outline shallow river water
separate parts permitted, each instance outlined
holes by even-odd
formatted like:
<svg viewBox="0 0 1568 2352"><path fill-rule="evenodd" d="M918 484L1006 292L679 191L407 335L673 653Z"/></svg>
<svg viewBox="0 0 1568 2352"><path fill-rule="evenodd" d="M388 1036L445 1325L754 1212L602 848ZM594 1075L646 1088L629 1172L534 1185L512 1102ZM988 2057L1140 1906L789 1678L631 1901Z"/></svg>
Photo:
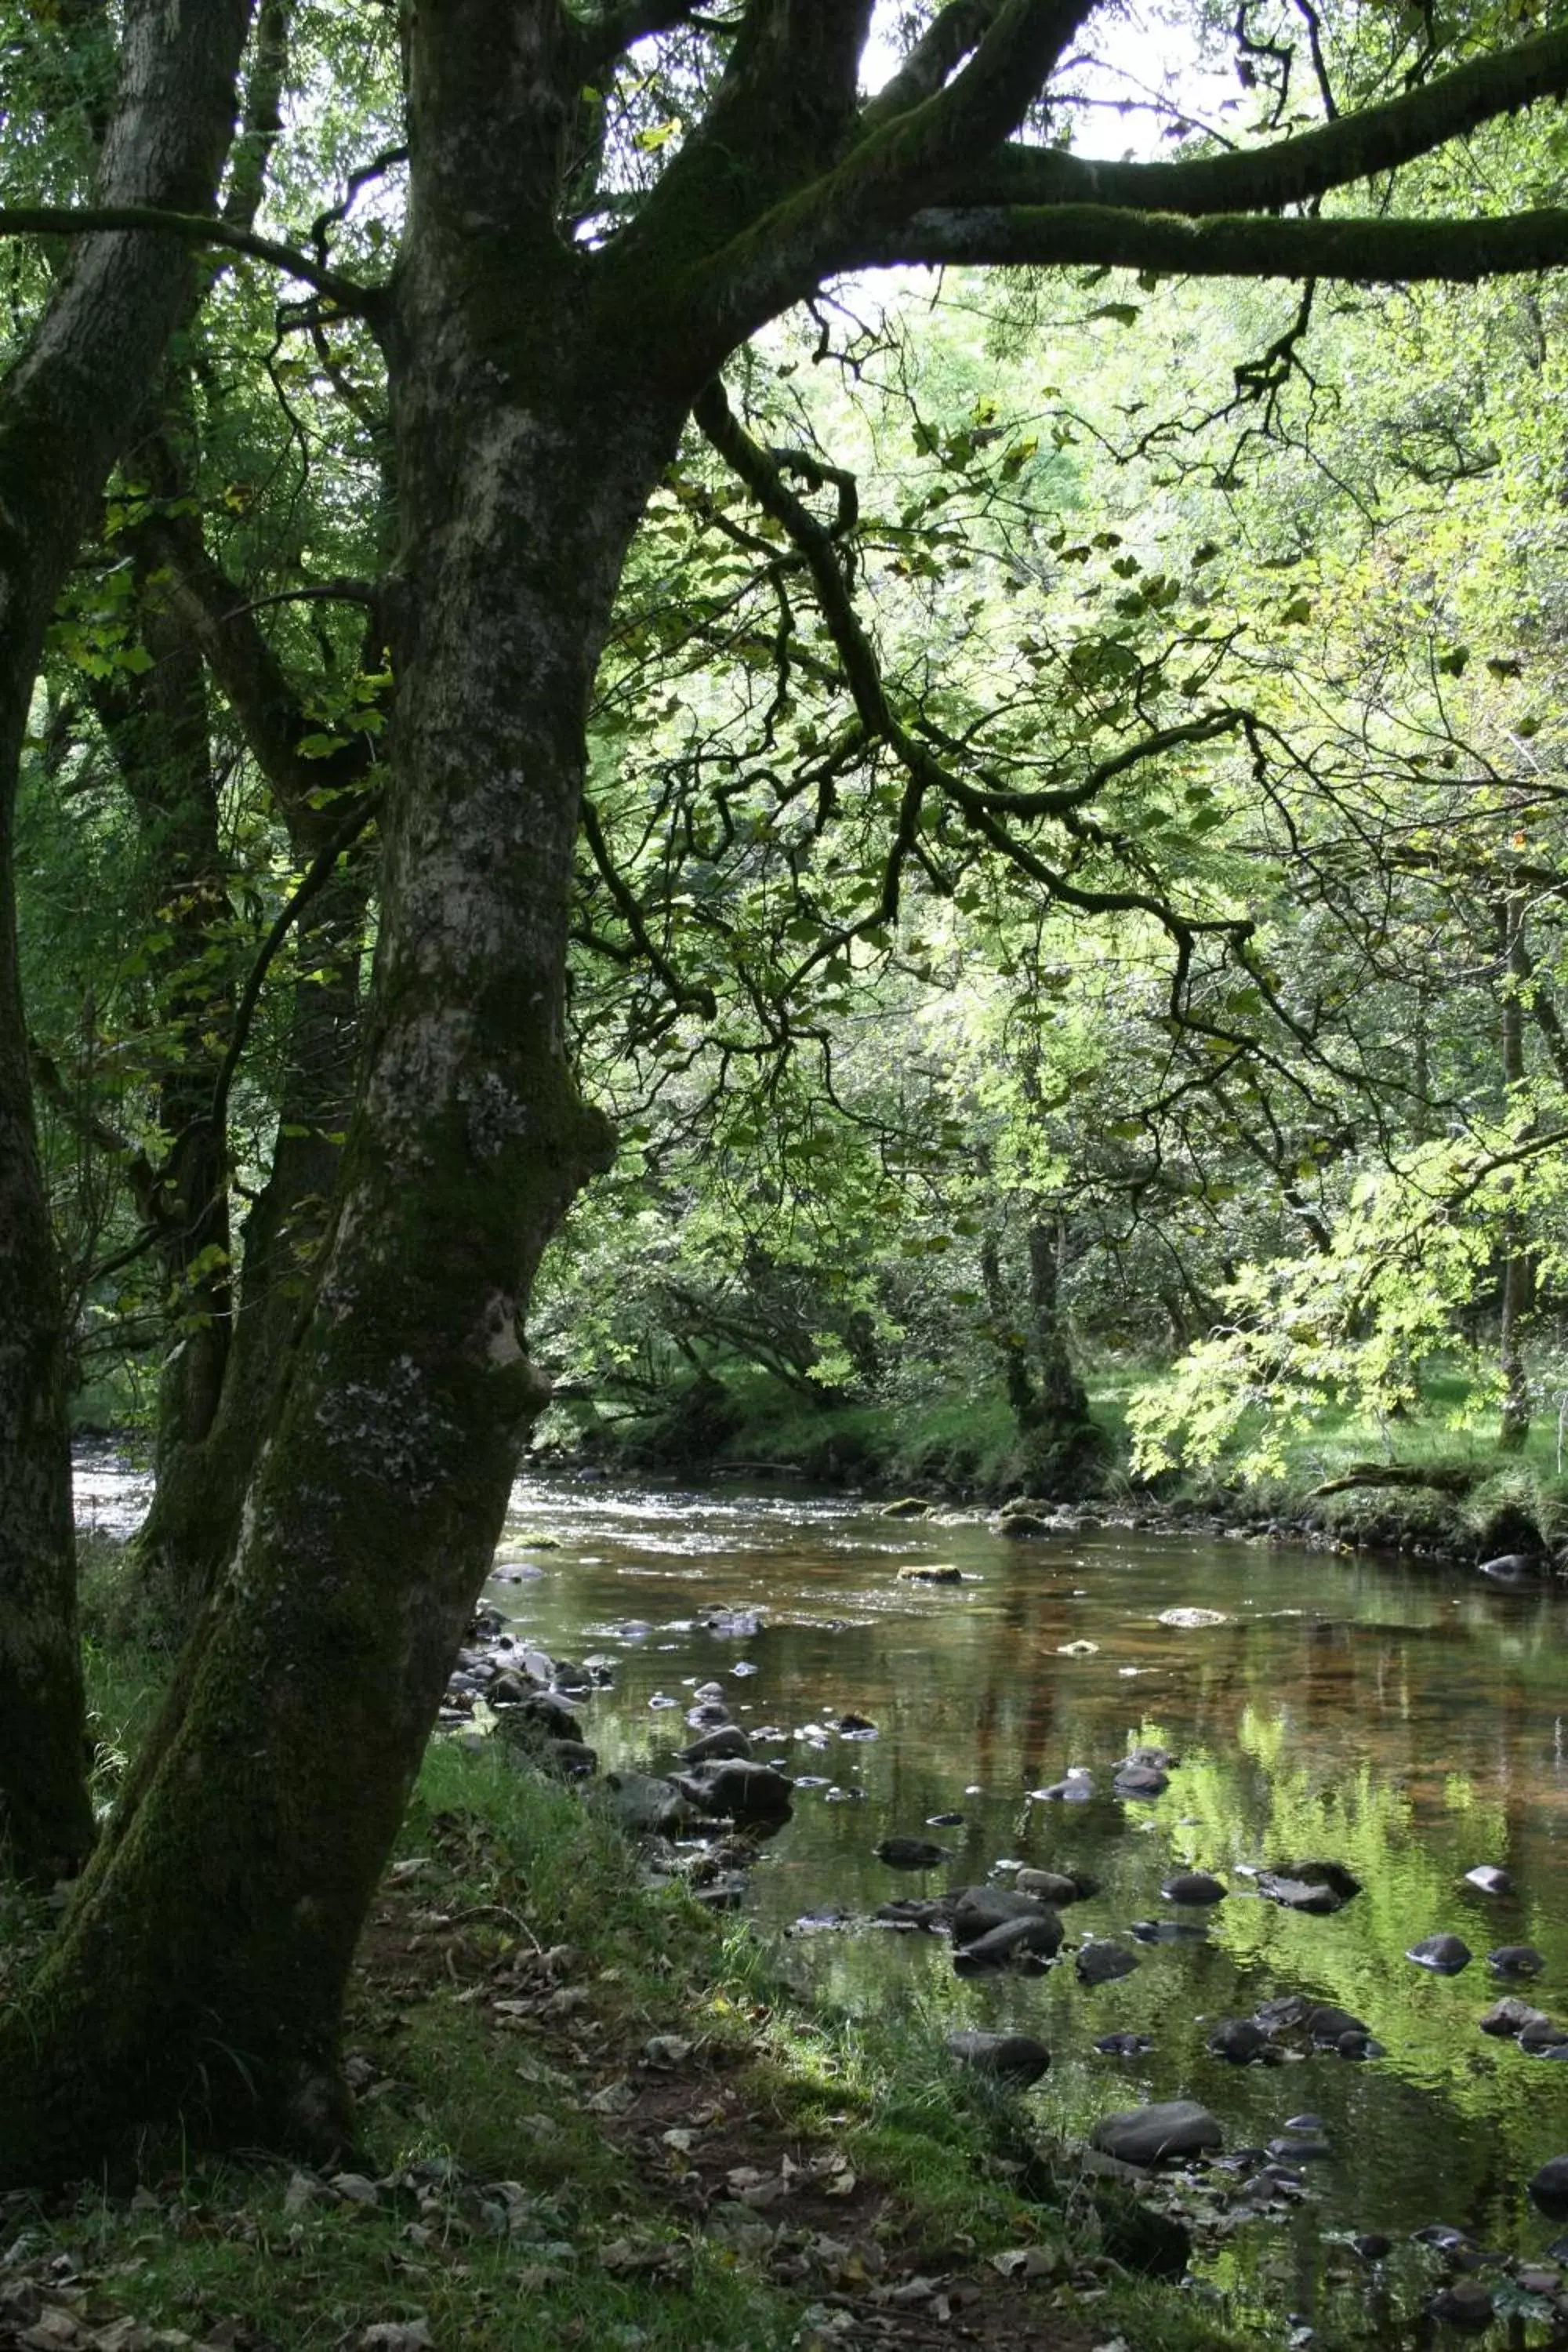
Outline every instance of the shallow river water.
<svg viewBox="0 0 1568 2352"><path fill-rule="evenodd" d="M963 2024L1006 2025L1046 2041L1054 2063L1027 2101L1045 2133L1086 2137L1099 2117L1152 2100L1195 2097L1224 2123L1227 2150L1265 2145L1303 2111L1321 2119L1328 2150L1288 2213L1203 2236L1196 2290L1266 2344L1413 2346L1440 2271L1412 2234L1437 2223L1468 2232L1479 2249L1540 2260L1564 2232L1529 2207L1523 2186L1546 2157L1568 2153L1568 2068L1478 2032L1481 2011L1511 1989L1568 2024L1568 1589L1512 1595L1467 1575L1234 1541L1202 1542L1116 1528L1010 1543L973 1516L906 1524L849 1499L614 1486L566 1478L519 1482L487 1598L516 1629L557 1656L603 1656L614 1677L582 1710L603 1766L669 1766L698 1682L722 1682L733 1717L797 1782L793 1815L752 1873L748 1907L795 1973L854 2012L898 2008L933 2040ZM1017 1864L1088 1869L1100 1891L1063 1913L1068 1950L1046 1976L957 1979L945 1940L868 1924L887 1900L999 1877ZM1287 1991L1340 2006L1367 2022L1386 2054L1359 2064L1325 2053L1279 2065L1232 2067L1205 2050L1213 2025ZM1135 1973L1091 1990L1076 1980L1071 1948L1173 1915L1160 1885L1176 1868L1211 1870L1230 1888L1194 1939L1141 1946ZM1364 1888L1334 1916L1303 1916L1260 1898L1246 1871L1313 1856L1342 1863ZM1029 1796L1081 1765L1106 1792L1117 1761L1145 1742L1179 1754L1167 1792L1152 1802L1048 1803ZM79 1465L79 1516L123 1535L144 1508L146 1484L108 1455ZM872 1851L891 1833L939 1839L950 1857L924 1877L890 1870ZM1476 1956L1458 1977L1434 1977L1404 1955L1439 1930L1460 1935ZM1484 1956L1509 1943L1536 1946L1546 1965L1532 1985L1498 1983ZM1463 1883L1476 1864L1505 1865L1519 1891L1499 1902ZM1488 2345L1545 2343L1544 2311L1490 2330ZM1371 2231L1394 2242L1387 2262L1368 2269L1345 2242ZM958 1566L958 1585L900 1584L900 1565ZM1115 2059L1092 2045L1118 2031L1150 2036L1145 2055ZM755 1612L755 1631L719 1633L700 1621L725 1607ZM1219 1623L1173 1627L1163 1611L1217 1612ZM876 1731L849 1738L831 1727L853 1712ZM1518 2292L1488 2270L1504 2308ZM825 1910L850 1924L802 1928Z"/></svg>
<svg viewBox="0 0 1568 2352"><path fill-rule="evenodd" d="M1470 1576L1231 1541L1202 1543L1113 1528L1018 1544L970 1517L904 1524L852 1501L521 1482L488 1597L518 1629L555 1654L610 1660L615 1683L587 1704L585 1731L605 1766L669 1763L697 1682L722 1681L732 1715L798 1782L794 1814L752 1874L749 1907L796 1970L850 2009L911 2003L935 2038L961 2024L1005 2024L1043 2038L1054 2064L1029 2101L1047 2128L1085 2134L1099 2116L1153 2099L1198 2098L1225 2124L1227 2148L1266 2144L1302 2110L1321 2118L1329 2148L1292 2214L1209 2242L1203 2271L1233 2317L1253 2313L1263 2342L1311 2321L1319 2340L1405 2341L1399 2317L1365 2310L1367 2271L1342 2243L1353 2232L1387 2232L1394 2312L1417 2310L1438 2281L1412 2233L1436 2222L1470 2232L1481 2247L1541 2257L1563 2231L1528 2206L1522 2187L1547 2156L1568 2153L1568 2069L1479 2032L1476 2019L1500 1993L1516 1990L1555 2016L1568 2012L1567 1593L1506 1594ZM1174 1868L1211 1870L1230 1887L1200 1938L1142 1947L1134 1974L1086 1990L1067 1958L1043 1977L955 1978L945 1941L866 1924L888 1899L995 1877L1016 1863L1089 1870L1100 1891L1063 1914L1069 1945L1174 1915L1159 1888ZM1210 2030L1283 1991L1337 2004L1366 2021L1387 2054L1359 2064L1328 2053L1279 2066L1233 2067L1205 2050ZM1137 1743L1163 1744L1183 1759L1155 1802L1047 1803L1028 1794L1088 1766L1103 1791L1117 1763ZM1344 1864L1364 1888L1334 1916L1300 1916L1258 1897L1245 1870L1311 1856ZM952 1857L921 1879L889 1869L872 1850L894 1832L940 1839ZM1404 1955L1436 1931L1458 1933L1476 1956L1458 1977L1434 1977ZM1497 1982L1484 1955L1507 1943L1537 1946L1546 1967L1532 1986ZM1500 1902L1463 1883L1477 1864L1506 1865L1518 1894ZM1152 2036L1149 2053L1129 2061L1096 2053L1095 2039L1121 2030ZM758 1612L758 1630L739 1637L701 1624L721 1606ZM902 1564L959 1566L960 1585L900 1584ZM1173 1607L1220 1612L1223 1622L1182 1628L1160 1622ZM848 1712L870 1719L876 1736L845 1737L829 1727ZM804 1930L795 1924L828 1909L855 1924Z"/></svg>

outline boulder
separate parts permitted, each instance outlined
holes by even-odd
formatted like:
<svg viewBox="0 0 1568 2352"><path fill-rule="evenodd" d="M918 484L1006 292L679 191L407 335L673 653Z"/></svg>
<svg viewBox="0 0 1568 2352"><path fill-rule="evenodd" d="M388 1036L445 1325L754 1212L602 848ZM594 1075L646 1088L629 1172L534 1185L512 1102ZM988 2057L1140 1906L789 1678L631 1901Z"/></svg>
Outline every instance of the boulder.
<svg viewBox="0 0 1568 2352"><path fill-rule="evenodd" d="M1133 1972L1140 1965L1139 1956L1129 1948L1110 1939L1096 1939L1084 1944L1076 1954L1075 1968L1079 1980L1088 1988L1116 1980Z"/></svg>
<svg viewBox="0 0 1568 2352"><path fill-rule="evenodd" d="M1528 2028L1550 2025L1550 2021L1544 2013L1516 1997L1510 1996L1499 2000L1478 2019L1479 2030L1491 2036L1502 2038L1520 2036Z"/></svg>
<svg viewBox="0 0 1568 2352"><path fill-rule="evenodd" d="M1027 2034L967 2029L948 2034L944 2047L958 2062L977 2071L1026 2085L1037 2081L1049 2067L1049 2051L1038 2040Z"/></svg>
<svg viewBox="0 0 1568 2352"><path fill-rule="evenodd" d="M881 1507L879 1516L886 1518L909 1520L926 1519L935 1515L933 1506L922 1498L908 1496L890 1501Z"/></svg>
<svg viewBox="0 0 1568 2352"><path fill-rule="evenodd" d="M1053 1912L1042 1911L1036 1916L1007 1919L954 1953L954 1969L963 1976L1011 1966L1042 1970L1058 1951L1062 1938L1061 1922Z"/></svg>
<svg viewBox="0 0 1568 2352"><path fill-rule="evenodd" d="M1130 1924L1128 1932L1141 1942L1148 1944L1163 1944L1207 1941L1207 1926L1200 1921L1163 1919L1158 1921L1137 1921Z"/></svg>
<svg viewBox="0 0 1568 2352"><path fill-rule="evenodd" d="M1515 1552L1500 1555L1479 1563L1477 1573L1501 1587L1517 1590L1532 1587L1542 1581L1548 1572L1546 1563L1538 1557Z"/></svg>
<svg viewBox="0 0 1568 2352"><path fill-rule="evenodd" d="M1050 1907L1026 1892L989 1885L963 1887L946 1898L952 1937L956 1945L971 1944L1001 1925L1022 1919L1028 1920L1055 1916Z"/></svg>
<svg viewBox="0 0 1568 2352"><path fill-rule="evenodd" d="M669 1780L634 1771L619 1771L607 1774L601 1785L601 1798L625 1830L635 1835L665 1833L689 1822L692 1810L689 1802Z"/></svg>
<svg viewBox="0 0 1568 2352"><path fill-rule="evenodd" d="M897 1571L897 1580L912 1583L940 1585L955 1585L963 1582L963 1571L955 1565L949 1563L917 1563L900 1566Z"/></svg>
<svg viewBox="0 0 1568 2352"><path fill-rule="evenodd" d="M685 1762L691 1764L724 1759L748 1759L752 1756L752 1744L744 1730L731 1723L727 1723L694 1741L680 1752Z"/></svg>
<svg viewBox="0 0 1568 2352"><path fill-rule="evenodd" d="M1118 1769L1112 1782L1113 1790L1119 1797L1142 1801L1152 1801L1165 1792L1170 1784L1167 1773L1157 1766L1130 1760Z"/></svg>
<svg viewBox="0 0 1568 2352"><path fill-rule="evenodd" d="M1521 2028L1518 2036L1519 2046L1528 2054L1545 2055L1568 2048L1568 2029L1542 2016Z"/></svg>
<svg viewBox="0 0 1568 2352"><path fill-rule="evenodd" d="M760 1762L737 1759L701 1764L684 1774L670 1775L673 1784L707 1815L743 1822L779 1822L789 1816L794 1791L794 1781L772 1767Z"/></svg>
<svg viewBox="0 0 1568 2352"><path fill-rule="evenodd" d="M1543 2211L1553 2217L1568 2214L1568 2156L1558 2156L1548 2159L1532 2177L1528 2186L1528 2192L1531 2200Z"/></svg>
<svg viewBox="0 0 1568 2352"><path fill-rule="evenodd" d="M1472 1957L1470 1949L1459 1937L1448 1933L1438 1933L1425 1938L1406 1950L1405 1957L1414 1963L1435 1973L1448 1976L1456 1975L1468 1966Z"/></svg>
<svg viewBox="0 0 1568 2352"><path fill-rule="evenodd" d="M1015 1880L1015 1887L1018 1894L1058 1908L1089 1897L1098 1891L1098 1883L1087 1874L1076 1871L1069 1873L1026 1868L1019 1871Z"/></svg>
<svg viewBox="0 0 1568 2352"><path fill-rule="evenodd" d="M1195 1906L1212 1906L1225 1900L1226 1890L1223 1884L1210 1874L1199 1871L1179 1873L1163 1883L1162 1894L1165 1899L1178 1905Z"/></svg>
<svg viewBox="0 0 1568 2352"><path fill-rule="evenodd" d="M1509 1978L1530 1978L1541 1974L1545 1965L1542 1955L1534 1948L1525 1945L1510 1945L1493 1948L1486 1955L1489 1967L1498 1975Z"/></svg>
<svg viewBox="0 0 1568 2352"><path fill-rule="evenodd" d="M1153 2046L1152 2037L1134 2032L1118 2032L1098 2038L1092 2045L1097 2052L1121 2057L1133 2057L1146 2054Z"/></svg>
<svg viewBox="0 0 1568 2352"><path fill-rule="evenodd" d="M874 1850L877 1857L889 1866L897 1869L927 1871L951 1858L951 1850L933 1842L908 1836L894 1835L882 1840Z"/></svg>
<svg viewBox="0 0 1568 2352"><path fill-rule="evenodd" d="M1319 2046L1337 2047L1346 2036L1368 2036L1371 2030L1364 2022L1342 2009L1331 2005L1320 2005L1310 2009L1301 2022L1308 2038Z"/></svg>
<svg viewBox="0 0 1568 2352"><path fill-rule="evenodd" d="M1268 2035L1260 2025L1251 2019L1223 2020L1207 2036L1206 2047L1212 2054L1234 2063L1249 2063L1268 2058L1272 2047Z"/></svg>
<svg viewBox="0 0 1568 2352"><path fill-rule="evenodd" d="M1332 1914L1361 1891L1361 1883L1336 1863L1310 1859L1260 1871L1256 1880L1260 1895L1287 1907L1319 1916Z"/></svg>
<svg viewBox="0 0 1568 2352"><path fill-rule="evenodd" d="M1494 1898L1503 1898L1512 1895L1515 1891L1514 1880L1505 1868L1482 1864L1464 1873L1464 1882L1479 1892Z"/></svg>
<svg viewBox="0 0 1568 2352"><path fill-rule="evenodd" d="M1093 1777L1088 1768L1069 1768L1065 1778L1058 1782L1027 1792L1032 1801L1085 1802L1090 1801L1096 1793Z"/></svg>
<svg viewBox="0 0 1568 2352"><path fill-rule="evenodd" d="M1223 2131L1217 2120L1198 2104L1188 2099L1150 2105L1103 2118L1091 2135L1094 2147L1121 2162L1146 2168L1165 2161L1214 2149L1223 2146Z"/></svg>

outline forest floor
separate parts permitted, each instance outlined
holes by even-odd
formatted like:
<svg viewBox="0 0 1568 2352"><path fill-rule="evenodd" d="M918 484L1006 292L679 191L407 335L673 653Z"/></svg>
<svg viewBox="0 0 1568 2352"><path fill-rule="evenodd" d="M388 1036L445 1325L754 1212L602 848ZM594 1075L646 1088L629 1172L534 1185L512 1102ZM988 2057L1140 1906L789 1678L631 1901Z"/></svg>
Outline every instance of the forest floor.
<svg viewBox="0 0 1568 2352"><path fill-rule="evenodd" d="M681 1895L644 1892L636 1854L592 1809L514 1760L437 1743L363 1944L347 2021L348 2070L363 2126L361 2150L331 2174L257 2157L205 2165L149 2147L135 2182L94 2183L68 2197L0 2199L0 2352L872 2352L873 2347L975 2347L1014 2352L1215 2352L1231 2339L1178 2285L1136 2278L1108 2249L1136 2242L1140 2213L1043 2138L1026 2096L955 2066L908 2021L882 2033L804 2009L775 1982L755 1941ZM47 1933L41 1913L0 1916L0 1990Z"/></svg>

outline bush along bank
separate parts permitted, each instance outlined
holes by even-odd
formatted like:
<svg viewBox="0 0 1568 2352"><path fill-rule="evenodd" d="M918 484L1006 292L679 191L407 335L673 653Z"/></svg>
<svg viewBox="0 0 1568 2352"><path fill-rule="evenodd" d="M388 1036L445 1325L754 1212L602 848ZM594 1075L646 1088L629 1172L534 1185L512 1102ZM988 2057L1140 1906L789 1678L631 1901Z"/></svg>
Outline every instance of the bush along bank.
<svg viewBox="0 0 1568 2352"><path fill-rule="evenodd" d="M1475 1443L1470 1450L1436 1451L1418 1424L1407 1433L1405 1460L1375 1458L1379 1433L1350 1423L1315 1431L1288 1452L1284 1474L1265 1483L1247 1483L1224 1473L1168 1472L1142 1482L1127 1467L1123 1378L1090 1399L1100 1444L1091 1455L1078 1454L1068 1483L1054 1482L1000 1398L943 1400L905 1409L865 1405L809 1408L775 1381L710 1382L663 1417L555 1423L530 1461L542 1471L595 1469L610 1477L801 1482L815 1487L870 1496L908 1516L951 1505L994 1509L1000 1532L1017 1538L1117 1525L1193 1535L1275 1540L1350 1551L1387 1551L1444 1566L1499 1566L1498 1581L1536 1581L1568 1569L1568 1486L1544 1444L1522 1460Z"/></svg>

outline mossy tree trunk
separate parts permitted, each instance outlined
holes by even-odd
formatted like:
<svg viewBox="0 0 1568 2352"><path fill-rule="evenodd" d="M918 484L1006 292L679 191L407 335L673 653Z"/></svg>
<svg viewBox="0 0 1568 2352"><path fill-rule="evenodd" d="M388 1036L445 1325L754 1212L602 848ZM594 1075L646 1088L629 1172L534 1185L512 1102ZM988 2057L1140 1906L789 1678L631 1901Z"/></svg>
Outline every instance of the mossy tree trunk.
<svg viewBox="0 0 1568 2352"><path fill-rule="evenodd" d="M45 628L105 477L128 434L139 398L153 381L167 338L195 302L197 273L159 237L111 234L86 241L0 391L0 1287L6 1320L0 1357L0 1827L13 1859L32 1872L72 1866L90 1843L91 1818L84 1783L81 1683L77 1648L62 1319L54 1249L37 1155L16 951L13 831L17 772ZM233 122L235 80L249 13L247 0L213 0L201 9L169 9L162 0L130 0L123 24L118 90L103 143L98 194L105 203L168 205L198 211L210 204Z"/></svg>
<svg viewBox="0 0 1568 2352"><path fill-rule="evenodd" d="M1024 1L941 10L901 68L862 110L856 85L871 0L753 0L732 16L652 0L570 10L552 0L447 0L405 13L410 205L395 279L362 302L384 338L395 422L401 548L391 599L397 699L377 951L359 1086L317 1292L261 1451L231 1562L51 1952L0 2026L0 2181L28 2182L99 2163L149 2125L181 2114L193 2135L330 2145L348 2126L335 2050L347 1968L501 1517L519 1439L540 1399L520 1326L538 1257L576 1187L608 1155L608 1133L574 1093L562 1037L568 903L592 678L631 533L704 383L750 332L838 272L889 262L1117 263L1252 275L1445 276L1561 258L1556 215L1471 224L1266 217L1428 148L1568 81L1568 51L1542 37L1320 135L1138 176L1011 141L1075 38L1081 11ZM600 100L626 53L671 26L724 46L709 90L689 76L693 116L642 187L606 142ZM131 19L206 29L222 9L132 0ZM914 747L865 685L880 739ZM1256 206L1257 217L1208 223L1215 203ZM581 194L606 155L610 185Z"/></svg>
<svg viewBox="0 0 1568 2352"><path fill-rule="evenodd" d="M350 1957L496 1538L521 1436L542 1397L523 1349L520 1321L538 1257L580 1182L608 1159L610 1132L574 1089L563 1035L566 924L589 694L627 543L679 435L681 404L626 380L624 358L579 293L575 258L553 243L530 257L537 279L510 347L490 322L515 311L516 251L476 252L440 188L422 187L390 337L405 551L395 752L384 830L381 922L362 1081L319 1288L249 1494L235 1558L184 1662L175 1693L24 2008L0 2019L9 2095L0 2120L0 2178L63 2171L149 2116L182 2110L194 2130L321 2147L347 2127L334 2058Z"/></svg>

